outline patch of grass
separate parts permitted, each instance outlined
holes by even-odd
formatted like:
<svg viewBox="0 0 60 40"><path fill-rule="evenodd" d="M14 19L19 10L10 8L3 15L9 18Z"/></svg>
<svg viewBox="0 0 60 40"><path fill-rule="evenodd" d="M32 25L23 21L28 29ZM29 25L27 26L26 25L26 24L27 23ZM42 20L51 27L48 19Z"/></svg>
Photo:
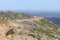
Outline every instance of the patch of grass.
<svg viewBox="0 0 60 40"><path fill-rule="evenodd" d="M35 34L28 34L28 36L36 37Z"/></svg>
<svg viewBox="0 0 60 40"><path fill-rule="evenodd" d="M8 21L4 19L0 19L0 24L2 25L3 24L7 25L9 22Z"/></svg>
<svg viewBox="0 0 60 40"><path fill-rule="evenodd" d="M25 21L21 23L28 25L32 25L32 23L27 21Z"/></svg>

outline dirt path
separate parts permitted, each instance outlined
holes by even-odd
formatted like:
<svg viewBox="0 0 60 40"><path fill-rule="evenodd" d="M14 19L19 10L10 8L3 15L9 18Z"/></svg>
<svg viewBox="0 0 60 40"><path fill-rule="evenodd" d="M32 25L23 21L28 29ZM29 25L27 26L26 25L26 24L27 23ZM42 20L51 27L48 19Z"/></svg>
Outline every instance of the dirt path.
<svg viewBox="0 0 60 40"><path fill-rule="evenodd" d="M36 20L43 19L43 17L40 17L36 18L27 19L15 20L18 22L29 21L30 21ZM13 21L14 21L14 20L13 19Z"/></svg>

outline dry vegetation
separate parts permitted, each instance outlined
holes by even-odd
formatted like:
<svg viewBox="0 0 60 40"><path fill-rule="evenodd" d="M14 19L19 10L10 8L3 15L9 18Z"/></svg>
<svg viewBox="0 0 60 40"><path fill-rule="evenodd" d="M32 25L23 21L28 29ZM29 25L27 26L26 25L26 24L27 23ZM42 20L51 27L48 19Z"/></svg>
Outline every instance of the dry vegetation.
<svg viewBox="0 0 60 40"><path fill-rule="evenodd" d="M53 22L50 21L49 20L45 19L43 17L37 17L37 16L29 16L30 15L24 14L24 13L20 14L19 13L14 13L15 12L7 11L7 12L0 12L0 40L60 40L60 30L59 31L60 27L55 24ZM16 20L19 20L19 21ZM23 20L23 21L22 20ZM19 22L20 21L20 22Z"/></svg>

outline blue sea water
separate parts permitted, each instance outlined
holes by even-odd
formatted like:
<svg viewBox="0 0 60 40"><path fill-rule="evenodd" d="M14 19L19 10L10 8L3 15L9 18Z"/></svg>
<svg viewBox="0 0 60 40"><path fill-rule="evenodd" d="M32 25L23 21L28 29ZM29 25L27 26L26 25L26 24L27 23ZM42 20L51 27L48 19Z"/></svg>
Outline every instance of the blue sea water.
<svg viewBox="0 0 60 40"><path fill-rule="evenodd" d="M56 24L60 25L60 18L47 18L47 19L52 21Z"/></svg>

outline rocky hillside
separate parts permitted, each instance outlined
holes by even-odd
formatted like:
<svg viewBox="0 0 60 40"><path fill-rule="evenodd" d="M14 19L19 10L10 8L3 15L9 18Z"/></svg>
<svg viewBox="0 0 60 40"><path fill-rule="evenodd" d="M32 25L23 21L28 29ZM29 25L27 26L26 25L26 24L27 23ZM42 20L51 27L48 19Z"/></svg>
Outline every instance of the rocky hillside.
<svg viewBox="0 0 60 40"><path fill-rule="evenodd" d="M0 14L1 16L0 16L0 40L60 40L60 26L58 26L52 22L53 22L42 17L39 16L32 16L32 17L25 14L22 14L22 15L21 14L19 14L19 19L18 16L15 16L15 18L13 18L13 20L9 18L12 18L12 15L11 14L13 14L14 17L15 13L12 13L10 14L9 12L8 15L6 13L3 13L3 14L2 13ZM6 17L5 15L7 15ZM23 17L22 15L24 15ZM18 14L18 13L17 13ZM4 16L3 15L4 15ZM8 16L9 15L9 16ZM11 15L11 16L10 15ZM16 18L17 17L17 18Z"/></svg>
<svg viewBox="0 0 60 40"><path fill-rule="evenodd" d="M0 17L6 18L10 20L21 19L27 18L31 18L32 16L27 15L29 14L23 13L16 13L11 11L8 11L4 12L0 12Z"/></svg>

